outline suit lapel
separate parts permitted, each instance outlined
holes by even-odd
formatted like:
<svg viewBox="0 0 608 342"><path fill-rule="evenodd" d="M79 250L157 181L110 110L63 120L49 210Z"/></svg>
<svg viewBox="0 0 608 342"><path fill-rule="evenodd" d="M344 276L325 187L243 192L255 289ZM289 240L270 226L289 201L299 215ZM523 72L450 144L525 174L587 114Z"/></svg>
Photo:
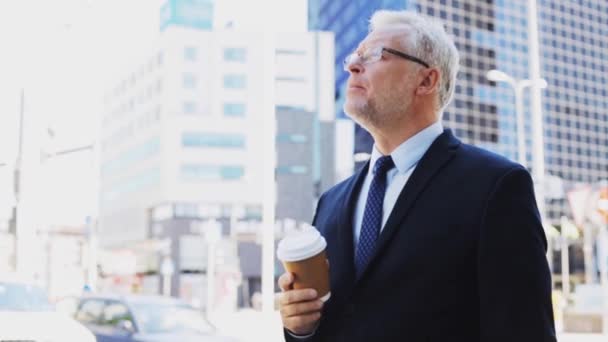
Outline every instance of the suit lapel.
<svg viewBox="0 0 608 342"><path fill-rule="evenodd" d="M374 251L366 268L361 274L359 279L365 276L368 270L374 266L372 265L385 248L409 212L413 204L429 182L441 168L446 163L452 158L461 142L453 136L450 130L445 130L433 143L421 159L400 194L388 219L384 228L378 238Z"/></svg>
<svg viewBox="0 0 608 342"><path fill-rule="evenodd" d="M343 197L340 200L342 201L338 216L338 228L336 253L339 257L334 268L330 264L330 269L339 271L337 279L337 288L345 289L349 289L353 287L355 280L354 255L354 250L353 219L359 192L367 174L369 165L369 161L365 166L361 168L351 180L348 185Z"/></svg>

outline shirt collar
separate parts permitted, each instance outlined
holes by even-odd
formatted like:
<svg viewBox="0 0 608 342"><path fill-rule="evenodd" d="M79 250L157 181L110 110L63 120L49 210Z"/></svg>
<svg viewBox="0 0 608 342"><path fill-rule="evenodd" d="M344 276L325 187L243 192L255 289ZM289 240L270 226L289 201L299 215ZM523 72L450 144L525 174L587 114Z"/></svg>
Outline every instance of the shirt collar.
<svg viewBox="0 0 608 342"><path fill-rule="evenodd" d="M399 145L391 154L394 163L399 173L404 173L417 164L436 138L443 133L443 127L441 121L438 121L422 130ZM382 155L378 150L374 143L370 160L369 174L373 174L373 166Z"/></svg>

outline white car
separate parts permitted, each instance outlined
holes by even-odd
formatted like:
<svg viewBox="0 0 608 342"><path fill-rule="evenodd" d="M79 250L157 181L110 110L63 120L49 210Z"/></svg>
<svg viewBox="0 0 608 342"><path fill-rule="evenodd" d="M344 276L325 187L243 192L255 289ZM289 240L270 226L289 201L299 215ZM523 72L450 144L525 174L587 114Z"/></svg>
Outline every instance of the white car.
<svg viewBox="0 0 608 342"><path fill-rule="evenodd" d="M68 316L56 311L49 302L45 291L36 286L20 282L0 280L0 341L64 342L96 342L95 336L87 328Z"/></svg>

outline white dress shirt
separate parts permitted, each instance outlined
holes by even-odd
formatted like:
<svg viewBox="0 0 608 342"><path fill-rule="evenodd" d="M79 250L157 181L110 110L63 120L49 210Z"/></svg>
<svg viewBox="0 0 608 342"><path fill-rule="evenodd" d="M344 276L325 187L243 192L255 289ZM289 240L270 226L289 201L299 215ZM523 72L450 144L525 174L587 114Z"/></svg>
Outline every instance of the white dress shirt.
<svg viewBox="0 0 608 342"><path fill-rule="evenodd" d="M384 227L399 195L409 178L415 169L419 161L426 152L436 138L443 133L443 127L440 120L411 137L396 148L391 154L395 167L391 169L387 172L387 176L386 191L383 203L383 209L381 231ZM374 145L371 156L368 171L359 193L354 214L354 245L356 250L357 243L360 235L364 212L369 190L373 177L373 167L375 163L382 155Z"/></svg>

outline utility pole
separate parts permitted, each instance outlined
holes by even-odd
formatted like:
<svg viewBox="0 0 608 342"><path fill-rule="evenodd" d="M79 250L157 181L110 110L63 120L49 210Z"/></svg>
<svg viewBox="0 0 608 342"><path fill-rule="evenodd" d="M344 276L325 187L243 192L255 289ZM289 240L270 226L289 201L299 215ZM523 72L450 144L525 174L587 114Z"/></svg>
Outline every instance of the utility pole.
<svg viewBox="0 0 608 342"><path fill-rule="evenodd" d="M535 187L538 208L544 227L546 219L545 184L545 165L544 142L544 134L541 91L543 87L538 83L534 83L531 89L532 135L532 170ZM529 77L533 80L541 79L539 38L538 27L537 7L536 0L528 0L528 24L529 50Z"/></svg>
<svg viewBox="0 0 608 342"><path fill-rule="evenodd" d="M18 250L19 246L18 241L20 233L17 229L17 214L19 209L20 189L20 179L22 164L23 142L24 118L24 109L25 103L24 90L22 87L20 97L20 109L18 141L18 149L16 161L14 165L13 191L14 195L14 201L15 201L9 226L9 231L14 237L13 261L14 265L14 270L17 271L20 260L18 260Z"/></svg>

